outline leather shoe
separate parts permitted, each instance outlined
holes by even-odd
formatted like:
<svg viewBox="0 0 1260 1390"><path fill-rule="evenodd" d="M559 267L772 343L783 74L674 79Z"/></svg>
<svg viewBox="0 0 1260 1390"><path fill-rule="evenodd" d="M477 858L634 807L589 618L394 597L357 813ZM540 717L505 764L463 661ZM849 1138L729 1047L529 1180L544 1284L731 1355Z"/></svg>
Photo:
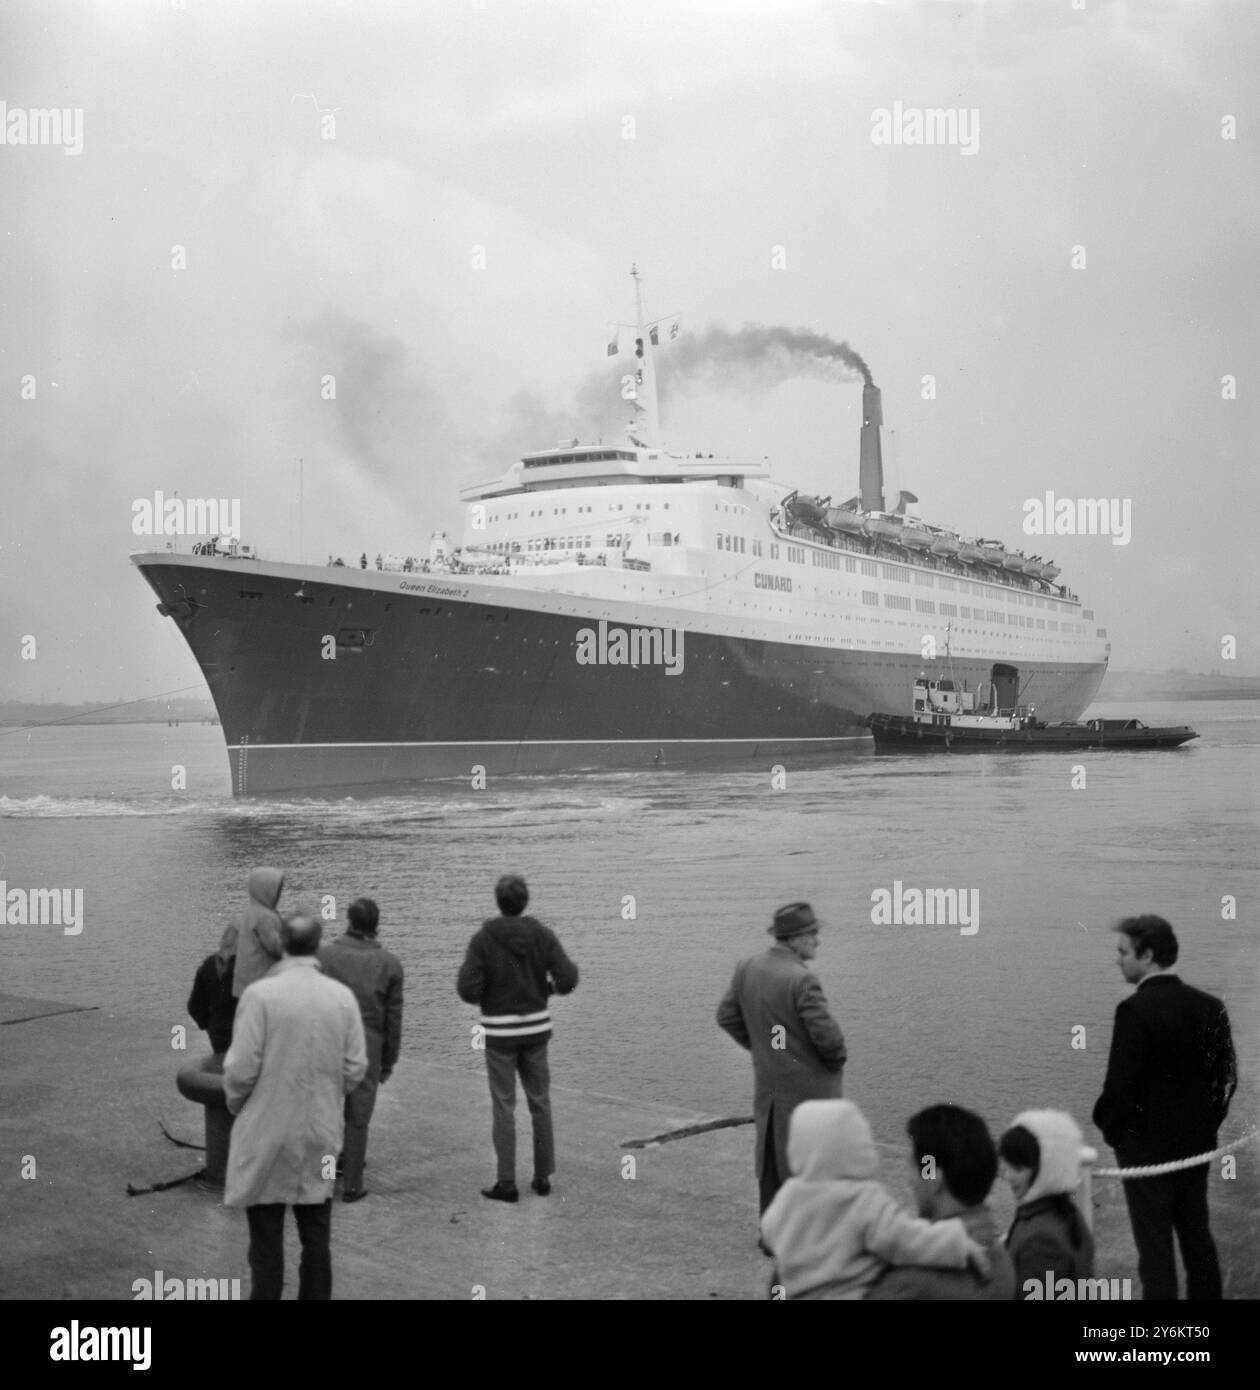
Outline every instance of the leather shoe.
<svg viewBox="0 0 1260 1390"><path fill-rule="evenodd" d="M489 1199L513 1203L519 1201L519 1191L514 1183L498 1181L493 1187L481 1190L481 1195Z"/></svg>
<svg viewBox="0 0 1260 1390"><path fill-rule="evenodd" d="M544 1197L550 1194L551 1190L551 1184L547 1178L536 1178L531 1181L531 1188L536 1194Z"/></svg>
<svg viewBox="0 0 1260 1390"><path fill-rule="evenodd" d="M366 1189L360 1188L360 1189L343 1192L342 1199L343 1203L351 1203L359 1201L368 1195Z"/></svg>

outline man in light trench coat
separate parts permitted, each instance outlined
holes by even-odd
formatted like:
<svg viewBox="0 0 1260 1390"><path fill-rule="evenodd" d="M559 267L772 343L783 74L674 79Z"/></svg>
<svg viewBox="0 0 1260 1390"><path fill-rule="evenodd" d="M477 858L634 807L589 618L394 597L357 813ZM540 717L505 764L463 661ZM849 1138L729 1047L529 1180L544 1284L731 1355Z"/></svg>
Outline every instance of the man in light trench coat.
<svg viewBox="0 0 1260 1390"><path fill-rule="evenodd" d="M847 1055L842 1032L829 1010L818 978L806 965L817 953L820 927L808 903L796 902L778 910L769 929L776 941L764 954L740 962L717 1012L717 1023L752 1055L755 1081L756 1171L760 1187L760 1209L763 1214L788 1176L787 1139L790 1115L797 1104L808 1099L842 1098L842 1071Z"/></svg>
<svg viewBox="0 0 1260 1390"><path fill-rule="evenodd" d="M356 997L346 986L323 975L316 956L322 928L313 915L288 916L279 927L283 956L263 977L247 987L240 998L231 1045L223 1064L226 1107L237 1117L231 1134L224 1205L246 1208L250 1232L251 1299L279 1299L283 1285L283 1231L286 1205L293 1205L302 1246L298 1299L331 1299L330 1219L337 1156L343 1143L343 1099L363 1080L367 1067L364 1033Z"/></svg>

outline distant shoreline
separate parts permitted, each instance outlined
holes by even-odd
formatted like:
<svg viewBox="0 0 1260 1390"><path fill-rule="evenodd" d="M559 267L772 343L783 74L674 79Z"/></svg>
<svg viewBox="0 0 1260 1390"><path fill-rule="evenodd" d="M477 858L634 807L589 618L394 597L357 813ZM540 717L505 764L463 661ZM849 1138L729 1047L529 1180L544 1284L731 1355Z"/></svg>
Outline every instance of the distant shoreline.
<svg viewBox="0 0 1260 1390"><path fill-rule="evenodd" d="M210 700L195 698L167 702L150 700L119 701L105 707L0 699L0 728L96 725L178 724L220 726L218 714ZM1260 700L1260 676L1225 676L1218 673L1108 671L1093 703L1161 703Z"/></svg>

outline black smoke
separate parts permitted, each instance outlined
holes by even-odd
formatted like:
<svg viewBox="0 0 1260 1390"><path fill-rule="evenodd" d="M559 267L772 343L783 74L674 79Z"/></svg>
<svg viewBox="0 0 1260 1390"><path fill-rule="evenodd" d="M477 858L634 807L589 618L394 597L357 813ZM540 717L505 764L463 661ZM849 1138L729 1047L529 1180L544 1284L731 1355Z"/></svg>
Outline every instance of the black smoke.
<svg viewBox="0 0 1260 1390"><path fill-rule="evenodd" d="M807 376L846 381L861 379L866 384L874 385L870 369L860 354L849 345L808 329L749 324L736 331L715 327L697 335L684 335L661 349L656 359L661 399L672 393L685 394L698 388L722 388L728 385L746 389L750 384L770 387L796 377Z"/></svg>

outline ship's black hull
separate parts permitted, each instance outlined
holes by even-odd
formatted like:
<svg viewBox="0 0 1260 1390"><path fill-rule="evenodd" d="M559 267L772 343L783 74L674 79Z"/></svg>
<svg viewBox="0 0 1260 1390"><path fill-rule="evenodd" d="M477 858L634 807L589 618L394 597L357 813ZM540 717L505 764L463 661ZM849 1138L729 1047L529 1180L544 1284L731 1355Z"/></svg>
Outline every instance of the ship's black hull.
<svg viewBox="0 0 1260 1390"><path fill-rule="evenodd" d="M1176 748L1197 737L1197 733L1188 727L1150 728L1139 730L1093 730L1084 725L1074 728L1048 726L1015 730L959 727L945 724L922 724L907 716L875 713L868 722L878 752L994 752L1121 750L1146 750Z"/></svg>
<svg viewBox="0 0 1260 1390"><path fill-rule="evenodd" d="M417 780L610 767L645 767L736 759L768 766L784 757L859 748L870 712L902 701L925 664L919 654L829 648L686 630L679 673L663 665L579 664L578 632L603 618L631 627L651 620L627 604L577 600L504 588L500 605L491 586L418 582L404 593L397 574L344 576L348 572L140 555L135 561L184 635L209 684L227 741L234 792L242 795L400 784ZM1056 718L1075 718L1095 696L1105 664L1028 662L1020 664L1039 709ZM989 660L955 660L955 675L978 683L991 677Z"/></svg>

